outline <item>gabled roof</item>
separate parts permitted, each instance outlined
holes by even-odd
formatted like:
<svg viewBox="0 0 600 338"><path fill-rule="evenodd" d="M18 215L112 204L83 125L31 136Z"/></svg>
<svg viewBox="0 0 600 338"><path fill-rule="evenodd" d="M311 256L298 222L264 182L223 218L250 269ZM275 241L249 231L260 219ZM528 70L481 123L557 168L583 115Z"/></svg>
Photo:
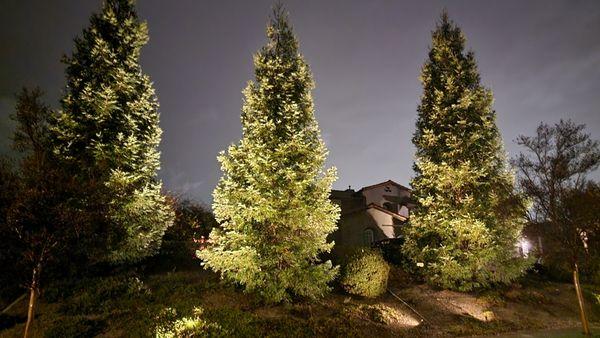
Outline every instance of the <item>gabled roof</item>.
<svg viewBox="0 0 600 338"><path fill-rule="evenodd" d="M411 189L397 183L391 180L389 180L387 181L372 185L361 188L359 191L368 190L382 186L389 185L393 185L399 187L399 188L404 190L411 191Z"/></svg>

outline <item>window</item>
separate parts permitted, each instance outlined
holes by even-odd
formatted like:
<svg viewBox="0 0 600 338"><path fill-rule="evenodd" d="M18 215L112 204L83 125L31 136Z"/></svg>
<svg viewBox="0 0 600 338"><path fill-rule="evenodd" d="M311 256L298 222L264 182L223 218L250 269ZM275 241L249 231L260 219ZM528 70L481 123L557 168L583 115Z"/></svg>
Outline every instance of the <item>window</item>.
<svg viewBox="0 0 600 338"><path fill-rule="evenodd" d="M384 190L386 192L391 192L392 191L390 187L388 186L386 186Z"/></svg>
<svg viewBox="0 0 600 338"><path fill-rule="evenodd" d="M371 246L374 241L374 233L372 229L368 228L363 231L363 243L368 246Z"/></svg>
<svg viewBox="0 0 600 338"><path fill-rule="evenodd" d="M405 206L401 206L399 212L399 214L405 217L409 217L409 209Z"/></svg>
<svg viewBox="0 0 600 338"><path fill-rule="evenodd" d="M386 210L393 212L397 212L397 207L394 203L386 202L383 205Z"/></svg>

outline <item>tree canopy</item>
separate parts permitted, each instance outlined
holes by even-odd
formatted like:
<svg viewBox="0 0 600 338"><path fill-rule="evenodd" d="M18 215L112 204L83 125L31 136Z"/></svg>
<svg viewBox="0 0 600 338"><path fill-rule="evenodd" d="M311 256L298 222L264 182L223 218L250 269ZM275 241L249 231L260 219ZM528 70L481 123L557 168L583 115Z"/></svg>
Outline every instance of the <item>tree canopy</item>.
<svg viewBox="0 0 600 338"><path fill-rule="evenodd" d="M412 214L404 248L412 262L414 270L421 272L430 283L452 289L467 290L511 281L523 273L525 265L522 259L515 256L515 246L524 224L526 207L524 199L514 192L514 175L508 168L499 131L495 123L496 115L492 107L492 92L481 85L474 54L465 50L466 39L459 27L452 22L445 11L432 35L432 44L421 74L423 89L413 141L416 148L415 175L411 183L417 206ZM423 268L414 268L418 264Z"/></svg>
<svg viewBox="0 0 600 338"><path fill-rule="evenodd" d="M80 209L94 217L95 230L90 234L101 247L99 259L104 261L119 262L136 261L156 252L159 248L164 231L172 222L173 214L161 192L162 183L156 178L160 165L158 147L162 133L159 123L158 102L149 76L144 73L140 65L141 48L148 42L147 24L138 20L133 0L107 0L101 13L92 15L89 26L84 30L82 36L75 39L75 48L71 56L65 58L67 83L62 103L62 110L53 126L54 146L58 157L69 171L86 189L80 197Z"/></svg>
<svg viewBox="0 0 600 338"><path fill-rule="evenodd" d="M268 43L254 56L255 80L250 82L244 91L244 101L241 117L243 135L241 141L219 155L223 176L214 192L214 213L222 227L214 229L210 236L211 245L198 253L206 266L220 273L225 278L241 284L249 291L255 291L268 301L289 300L291 296L321 297L328 289L327 283L333 279L337 271L329 261L321 262L320 255L329 251L333 244L327 242L327 235L335 230L340 209L329 200L332 182L337 178L334 167L324 172L323 167L327 153L315 117L311 94L314 84L309 68L299 51L297 41L282 6L277 6L267 28Z"/></svg>

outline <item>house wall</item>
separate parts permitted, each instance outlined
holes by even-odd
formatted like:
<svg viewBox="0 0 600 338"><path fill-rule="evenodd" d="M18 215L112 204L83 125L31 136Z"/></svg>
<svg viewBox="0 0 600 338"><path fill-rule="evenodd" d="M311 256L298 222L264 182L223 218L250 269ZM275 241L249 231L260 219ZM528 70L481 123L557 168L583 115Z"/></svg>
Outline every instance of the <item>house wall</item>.
<svg viewBox="0 0 600 338"><path fill-rule="evenodd" d="M391 238L396 238L400 230L400 221L394 218L390 215L374 208L364 210L345 215L341 218L338 224L338 229L329 238L336 243L332 251L333 256L338 258L345 257L355 248L366 246L364 239L364 231L370 228L373 232L373 239L375 242Z"/></svg>
<svg viewBox="0 0 600 338"><path fill-rule="evenodd" d="M378 225L375 219L365 210L363 210L344 215L338 223L338 228L334 233L330 235L330 239L334 241L335 245L332 251L334 258L342 259L348 255L354 248L365 246L363 239L365 229L372 229L374 241L378 241L387 238L386 235Z"/></svg>
<svg viewBox="0 0 600 338"><path fill-rule="evenodd" d="M377 209L372 208L365 210L373 219L385 237L384 238L376 239L377 240L385 239L390 238L396 238L395 232L394 221L395 220L392 216Z"/></svg>
<svg viewBox="0 0 600 338"><path fill-rule="evenodd" d="M356 192L350 189L342 191L333 191L331 197L332 201L341 206L342 215L338 223L338 229L328 238L336 243L332 251L333 258L344 258L357 247L366 246L365 239L365 230L370 228L373 232L373 241L377 242L383 240L397 238L404 223L387 212L373 207L367 208L368 205L373 204L408 218L409 208L399 204L405 204L404 199L410 199L410 192L393 184L385 184Z"/></svg>
<svg viewBox="0 0 600 338"><path fill-rule="evenodd" d="M377 241L386 238L386 234L381 230L373 217L365 210L346 215L340 219L337 230L333 233L333 240L337 243L350 246L363 246L363 231L368 228L372 229L374 233L374 240Z"/></svg>
<svg viewBox="0 0 600 338"><path fill-rule="evenodd" d="M399 187L393 184L384 185L368 189L362 191L366 201L366 205L374 203L380 206L384 206L387 201L385 198L386 195L389 195L403 197L410 197L410 194L407 190L399 188ZM399 214L400 210L393 210ZM391 191L385 191L387 187Z"/></svg>

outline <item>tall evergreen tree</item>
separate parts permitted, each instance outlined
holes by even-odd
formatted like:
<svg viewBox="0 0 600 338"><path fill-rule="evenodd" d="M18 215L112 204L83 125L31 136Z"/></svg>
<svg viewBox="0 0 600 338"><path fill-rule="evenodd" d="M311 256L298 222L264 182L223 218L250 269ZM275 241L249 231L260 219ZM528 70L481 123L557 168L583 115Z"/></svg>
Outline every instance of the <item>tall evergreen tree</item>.
<svg viewBox="0 0 600 338"><path fill-rule="evenodd" d="M62 112L53 127L57 152L87 191L81 198L81 208L86 212L95 215L97 227L93 234L107 254L100 259L114 262L135 261L155 252L159 248L163 234L172 221L173 213L166 204L157 175L160 163L158 147L162 132L159 126L158 102L149 77L143 73L139 62L141 49L148 41L147 24L138 19L133 0L106 0L101 13L92 15L89 27L84 30L82 36L75 39L75 49L72 56L65 58L67 83L65 95L62 100Z"/></svg>
<svg viewBox="0 0 600 338"><path fill-rule="evenodd" d="M465 290L488 286L493 283L507 283L522 274L527 262L515 256L515 246L525 221L526 204L524 199L514 192L514 174L509 170L500 134L495 122L495 112L492 108L492 92L480 84L480 79L473 52L465 52L465 38L459 27L452 22L444 11L432 37L432 45L429 52L429 57L422 69L421 80L424 90L418 110L418 117L413 142L416 148L415 176L411 182L417 206L411 218L411 226L407 229L405 250L415 267L420 270L430 283L447 288Z"/></svg>
<svg viewBox="0 0 600 338"><path fill-rule="evenodd" d="M289 299L293 295L313 298L321 296L328 290L327 283L333 279L337 272L330 261L322 262L318 255L328 252L333 245L326 240L327 235L335 231L340 209L328 199L336 174L334 167L324 172L323 167L327 152L315 118L311 93L314 83L308 66L299 52L296 38L281 6L276 6L267 29L268 43L254 57L255 81L250 82L244 91L245 99L241 116L243 136L239 144L231 145L226 153L222 152L218 158L224 174L214 192L214 213L222 228L213 230L210 237L211 245L198 253L206 266L221 273L222 277L240 283L249 291L256 291L267 301L276 302Z"/></svg>

